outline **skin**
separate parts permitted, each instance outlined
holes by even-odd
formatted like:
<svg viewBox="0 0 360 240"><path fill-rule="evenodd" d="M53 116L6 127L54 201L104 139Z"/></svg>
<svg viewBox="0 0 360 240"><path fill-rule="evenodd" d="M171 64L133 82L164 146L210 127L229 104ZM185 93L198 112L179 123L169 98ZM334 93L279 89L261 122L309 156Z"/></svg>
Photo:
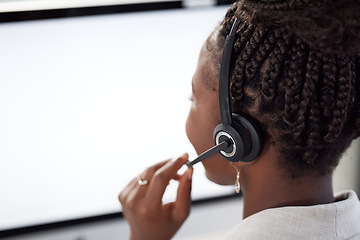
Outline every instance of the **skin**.
<svg viewBox="0 0 360 240"><path fill-rule="evenodd" d="M142 186L138 184L138 178L134 178L122 191L119 195L119 200L123 208L123 213L127 220L130 226L130 240L168 240L173 236L183 223L190 213L191 199L191 185L193 168L189 168L183 175L178 175L177 172L187 161L188 155L184 153L181 157L161 162L147 168L139 175L143 179L149 180L149 184ZM171 179L179 181L176 201L163 205L161 200L167 186Z"/></svg>
<svg viewBox="0 0 360 240"><path fill-rule="evenodd" d="M203 161L202 163L205 169L206 175L211 181L223 185L234 184L236 177L235 167L240 173L240 181L244 203L243 219L263 210L276 207L295 206L307 206L334 202L331 174L327 175L320 175L310 171L300 178L290 179L284 169L278 166L278 154L276 150L276 143L267 139L262 152L255 160L249 163L238 162L232 165L218 154ZM182 176L178 175L177 171L186 161L188 156L186 154L172 161L162 162L148 168L140 176L144 179L149 179L150 184L145 186L137 185L137 178L133 179L125 189L119 194L119 199L123 207L124 214L130 225L132 240L153 239L170 239L180 227L189 214L191 202L190 198L192 169L187 170ZM191 107L186 125L187 136L197 152L199 154L213 146L213 130L220 122L217 89L207 85L205 79L208 78L217 85L218 80L213 67L211 56L205 44L201 51L197 68L192 81L193 90ZM176 201L162 206L161 199L167 185L172 178L180 182Z"/></svg>

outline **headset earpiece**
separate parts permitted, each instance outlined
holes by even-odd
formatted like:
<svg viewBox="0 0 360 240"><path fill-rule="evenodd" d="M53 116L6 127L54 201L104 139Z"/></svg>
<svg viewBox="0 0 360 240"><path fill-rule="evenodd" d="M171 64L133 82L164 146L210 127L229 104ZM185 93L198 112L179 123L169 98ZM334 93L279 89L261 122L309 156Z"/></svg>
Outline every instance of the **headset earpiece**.
<svg viewBox="0 0 360 240"><path fill-rule="evenodd" d="M263 148L263 141L264 137L262 133L262 129L260 127L257 123L257 121L250 116L249 116L242 114L243 115L236 114L232 114L234 127L238 124L242 126L246 130L248 138L245 137L246 140L250 139L249 140L250 147L248 152L245 152L243 158L239 160L245 162L249 162L255 160L261 152ZM238 129L237 126L236 129Z"/></svg>
<svg viewBox="0 0 360 240"><path fill-rule="evenodd" d="M232 114L233 122L232 126L221 124L216 127L214 131L214 140L216 145L223 141L230 141L231 145L227 148L220 152L223 157L229 161L234 162L242 161L243 162L249 162L254 160L260 154L263 147L263 137L261 133L261 130L256 122L248 116L236 114Z"/></svg>
<svg viewBox="0 0 360 240"><path fill-rule="evenodd" d="M220 124L215 128L214 133L214 140L216 145L223 141L226 141L230 143L228 148L227 148L222 151L220 151L220 153L223 157L232 162L235 162L239 160L244 154L243 140L241 136L239 134L233 127L228 125Z"/></svg>

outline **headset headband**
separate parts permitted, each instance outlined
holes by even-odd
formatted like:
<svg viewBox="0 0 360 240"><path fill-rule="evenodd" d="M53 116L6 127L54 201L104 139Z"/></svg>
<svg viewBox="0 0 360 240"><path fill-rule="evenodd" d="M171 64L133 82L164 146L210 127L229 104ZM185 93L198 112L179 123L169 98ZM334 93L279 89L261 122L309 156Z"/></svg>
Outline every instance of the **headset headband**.
<svg viewBox="0 0 360 240"><path fill-rule="evenodd" d="M226 38L223 50L223 54L221 60L219 80L219 101L221 121L223 125L232 125L232 119L230 99L230 66L232 51L235 40L235 34L240 22L236 17L233 25L229 34Z"/></svg>
<svg viewBox="0 0 360 240"><path fill-rule="evenodd" d="M219 104L221 120L222 123L215 128L213 136L214 140L216 146L208 150L202 154L192 162L188 161L186 164L190 167L199 162L213 155L218 152L227 160L231 162L236 162L240 161L247 162L253 161L261 152L263 148L263 139L261 131L256 122L251 117L244 114L232 114L230 100L230 63L232 59L232 51L235 40L235 34L239 26L240 22L236 17L229 34L225 40L221 62L219 78Z"/></svg>

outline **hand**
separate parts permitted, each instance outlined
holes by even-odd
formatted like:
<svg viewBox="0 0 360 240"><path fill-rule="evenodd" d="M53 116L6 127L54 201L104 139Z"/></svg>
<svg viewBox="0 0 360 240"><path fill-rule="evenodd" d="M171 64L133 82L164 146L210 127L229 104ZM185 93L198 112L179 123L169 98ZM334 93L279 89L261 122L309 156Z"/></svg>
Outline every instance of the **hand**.
<svg viewBox="0 0 360 240"><path fill-rule="evenodd" d="M142 180L148 180L148 184L144 185L140 185L137 178L133 179L123 190L119 195L119 199L122 205L123 213L130 225L131 233L130 240L169 240L177 231L189 215L191 204L191 186L193 169L189 168L182 176L176 173L184 164L189 156L185 154L176 159L164 161L156 164L146 169L140 176ZM168 184L171 179L179 181L177 196L175 202L168 203L164 205L162 203L162 197Z"/></svg>

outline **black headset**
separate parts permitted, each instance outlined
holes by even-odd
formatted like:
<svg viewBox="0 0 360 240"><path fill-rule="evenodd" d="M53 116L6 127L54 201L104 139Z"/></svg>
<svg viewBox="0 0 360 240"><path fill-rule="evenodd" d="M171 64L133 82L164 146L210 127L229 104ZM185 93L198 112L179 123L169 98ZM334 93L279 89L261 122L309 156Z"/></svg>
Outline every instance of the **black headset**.
<svg viewBox="0 0 360 240"><path fill-rule="evenodd" d="M230 65L232 54L232 50L235 40L235 34L237 29L240 24L240 20L236 19L229 34L226 38L223 51L220 68L219 83L219 101L221 121L222 123L215 128L213 136L215 144L215 146L200 155L195 160L186 162L187 167L191 167L197 163L202 161L218 152L227 160L232 162L236 162L240 161L245 162L250 162L256 159L262 151L264 139L261 129L256 120L249 116L244 114L236 114L231 112L230 95Z"/></svg>
<svg viewBox="0 0 360 240"><path fill-rule="evenodd" d="M243 162L249 162L254 160L261 152L263 148L263 135L261 129L255 120L249 116L244 114L231 113L230 94L230 63L232 55L232 51L235 40L235 34L241 22L236 18L229 34L226 38L224 46L221 60L219 80L219 101L221 121L222 123L215 128L213 136L216 145L218 145L225 140L229 145L225 149L220 151L222 156L229 161L234 162L242 161Z"/></svg>

